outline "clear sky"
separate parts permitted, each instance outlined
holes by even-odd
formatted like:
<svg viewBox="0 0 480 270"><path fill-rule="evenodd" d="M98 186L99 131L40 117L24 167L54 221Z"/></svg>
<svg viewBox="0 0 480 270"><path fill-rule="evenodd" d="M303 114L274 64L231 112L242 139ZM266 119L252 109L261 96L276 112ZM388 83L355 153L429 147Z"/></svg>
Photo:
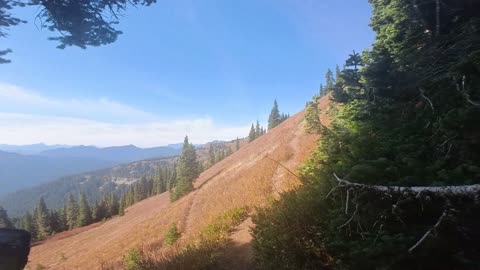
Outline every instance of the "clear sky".
<svg viewBox="0 0 480 270"><path fill-rule="evenodd" d="M0 143L15 144L45 143L52 144L82 144L103 146L133 144L144 147L180 142L187 133L195 144L217 139L231 139L248 135L250 123L258 119L265 125L274 99L278 100L280 111L293 114L301 110L323 82L326 69L341 65L352 50L363 51L373 42L374 34L368 26L371 10L367 0L199 0L160 0L154 6L129 9L118 27L124 32L114 44L84 50L79 48L55 49L56 43L46 39L56 33L37 29L34 23L36 9L23 9L19 14L30 23L11 28L8 38L1 40L0 49L10 48L15 51L7 56L14 62L0 66Z"/></svg>

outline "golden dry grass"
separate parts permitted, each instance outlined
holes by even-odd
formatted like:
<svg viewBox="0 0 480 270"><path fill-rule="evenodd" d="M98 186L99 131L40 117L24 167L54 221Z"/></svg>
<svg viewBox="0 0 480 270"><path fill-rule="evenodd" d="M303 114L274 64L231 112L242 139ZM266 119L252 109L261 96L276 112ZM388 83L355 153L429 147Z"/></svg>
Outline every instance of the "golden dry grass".
<svg viewBox="0 0 480 270"><path fill-rule="evenodd" d="M138 247L151 252L157 252L159 257L169 249L163 249L163 239L166 229L171 223L176 222L183 234L179 246L183 245L195 236L216 217L229 209L260 206L277 193L293 188L300 183L284 166L293 172L309 155L310 151L314 149L319 136L305 133L303 123L304 116L303 111L288 119L277 127L253 142L242 146L239 150L201 174L195 183L195 190L174 203L170 203L168 192L145 200L127 209L127 214L73 233L67 232L56 236L32 248L29 266L33 270L38 263L50 269L100 269L103 264L116 268L120 266L121 258L128 250ZM328 105L328 96L319 100L319 106L323 113ZM322 123L328 124L327 115L322 113Z"/></svg>

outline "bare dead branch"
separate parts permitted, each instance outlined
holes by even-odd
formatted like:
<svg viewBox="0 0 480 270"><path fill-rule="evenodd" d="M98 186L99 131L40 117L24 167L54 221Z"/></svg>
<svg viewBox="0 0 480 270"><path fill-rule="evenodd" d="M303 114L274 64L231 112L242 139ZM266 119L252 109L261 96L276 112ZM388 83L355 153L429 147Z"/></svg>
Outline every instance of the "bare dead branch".
<svg viewBox="0 0 480 270"><path fill-rule="evenodd" d="M419 241L408 250L409 253L412 253L414 249L416 249L421 243L425 241L425 240L433 231L437 229L437 228L441 223L446 216L447 214L446 209L439 218L435 225L426 232Z"/></svg>
<svg viewBox="0 0 480 270"><path fill-rule="evenodd" d="M395 186L368 185L356 183L341 179L334 172L334 176L338 182L340 186L351 186L355 187L366 188L388 193L392 192L393 193L397 192L398 193L405 192L409 191L415 193L423 192L444 193L463 195L476 193L480 191L480 184L459 186L413 186L413 187Z"/></svg>

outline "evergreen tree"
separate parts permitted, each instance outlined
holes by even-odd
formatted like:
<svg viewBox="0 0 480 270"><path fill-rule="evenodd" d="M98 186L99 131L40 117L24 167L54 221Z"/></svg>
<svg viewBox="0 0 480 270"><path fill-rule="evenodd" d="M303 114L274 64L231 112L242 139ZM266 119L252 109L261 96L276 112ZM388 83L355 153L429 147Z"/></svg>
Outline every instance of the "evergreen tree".
<svg viewBox="0 0 480 270"><path fill-rule="evenodd" d="M179 198L193 189L193 182L199 175L198 168L198 164L195 147L188 141L188 136L186 136L184 142L183 149L178 161L176 168L176 183L174 195L171 199L175 200Z"/></svg>
<svg viewBox="0 0 480 270"><path fill-rule="evenodd" d="M209 161L209 165L212 166L215 164L215 153L214 144L212 143L210 143L208 155Z"/></svg>
<svg viewBox="0 0 480 270"><path fill-rule="evenodd" d="M125 194L122 194L121 198L120 196L119 207L119 215L122 216L125 214L126 202L126 198Z"/></svg>
<svg viewBox="0 0 480 270"><path fill-rule="evenodd" d="M249 134L249 142L251 142L255 140L256 138L255 133L255 129L253 124L252 123L251 128Z"/></svg>
<svg viewBox="0 0 480 270"><path fill-rule="evenodd" d="M339 67L337 63L335 70L335 83L336 83L340 82L341 78L341 72Z"/></svg>
<svg viewBox="0 0 480 270"><path fill-rule="evenodd" d="M41 197L37 206L35 213L36 226L37 236L42 239L47 236L48 236L52 233L52 229L51 227L49 211L47 207L43 198L44 197Z"/></svg>
<svg viewBox="0 0 480 270"><path fill-rule="evenodd" d="M0 228L14 228L14 226L12 222L9 217L8 218L7 212L4 208L0 206Z"/></svg>
<svg viewBox="0 0 480 270"><path fill-rule="evenodd" d="M81 227L84 226L88 225L92 223L91 210L85 195L82 191L79 196L79 213L77 221L77 226Z"/></svg>
<svg viewBox="0 0 480 270"><path fill-rule="evenodd" d="M78 216L79 212L78 206L72 194L70 193L69 193L67 201L67 205L66 220L68 230L71 230L77 227L78 222L77 221Z"/></svg>
<svg viewBox="0 0 480 270"><path fill-rule="evenodd" d="M268 130L270 130L277 126L280 122L280 115L277 102L275 99L273 107L270 114L268 124Z"/></svg>
<svg viewBox="0 0 480 270"><path fill-rule="evenodd" d="M240 142L238 137L237 136L236 143L236 150L237 152L240 148ZM261 132L263 136L263 127L261 131Z"/></svg>
<svg viewBox="0 0 480 270"><path fill-rule="evenodd" d="M28 231L32 234L32 238L36 238L34 236L35 227L33 223L33 218L30 212L28 210L22 217L20 221L20 228L24 230ZM0 211L1 213L1 209ZM1 223L1 220L0 222ZM1 225L0 226L1 228Z"/></svg>
<svg viewBox="0 0 480 270"><path fill-rule="evenodd" d="M331 91L334 85L335 81L332 71L329 69L328 68L325 76L326 86L326 92Z"/></svg>
<svg viewBox="0 0 480 270"><path fill-rule="evenodd" d="M320 97L323 97L325 94L325 90L323 84L320 84L320 88L319 93Z"/></svg>
<svg viewBox="0 0 480 270"><path fill-rule="evenodd" d="M261 136L261 129L259 121L257 119L255 129L255 138L257 138Z"/></svg>

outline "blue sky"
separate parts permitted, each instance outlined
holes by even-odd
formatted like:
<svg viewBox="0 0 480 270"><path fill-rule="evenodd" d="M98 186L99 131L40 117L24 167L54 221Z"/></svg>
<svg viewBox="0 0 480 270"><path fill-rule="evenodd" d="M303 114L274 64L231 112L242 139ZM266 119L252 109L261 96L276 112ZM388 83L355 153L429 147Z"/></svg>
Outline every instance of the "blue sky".
<svg viewBox="0 0 480 270"><path fill-rule="evenodd" d="M229 139L246 136L251 123L257 119L265 123L274 99L278 100L281 111L293 114L301 110L322 83L326 69L342 63L352 50L362 51L373 43L374 35L368 25L371 11L368 1L348 0L274 0L216 1L164 0L151 7L139 7L128 10L118 27L124 32L114 44L84 50L79 48L55 49L56 43L46 39L56 33L37 29L34 23L36 9L22 9L19 14L30 23L11 28L8 38L2 40L1 48L10 48L15 51L9 56L13 63L0 66L0 143L25 144L42 142L50 144L87 144L103 146L130 144L146 147L182 141L187 132L195 144L217 139Z"/></svg>

